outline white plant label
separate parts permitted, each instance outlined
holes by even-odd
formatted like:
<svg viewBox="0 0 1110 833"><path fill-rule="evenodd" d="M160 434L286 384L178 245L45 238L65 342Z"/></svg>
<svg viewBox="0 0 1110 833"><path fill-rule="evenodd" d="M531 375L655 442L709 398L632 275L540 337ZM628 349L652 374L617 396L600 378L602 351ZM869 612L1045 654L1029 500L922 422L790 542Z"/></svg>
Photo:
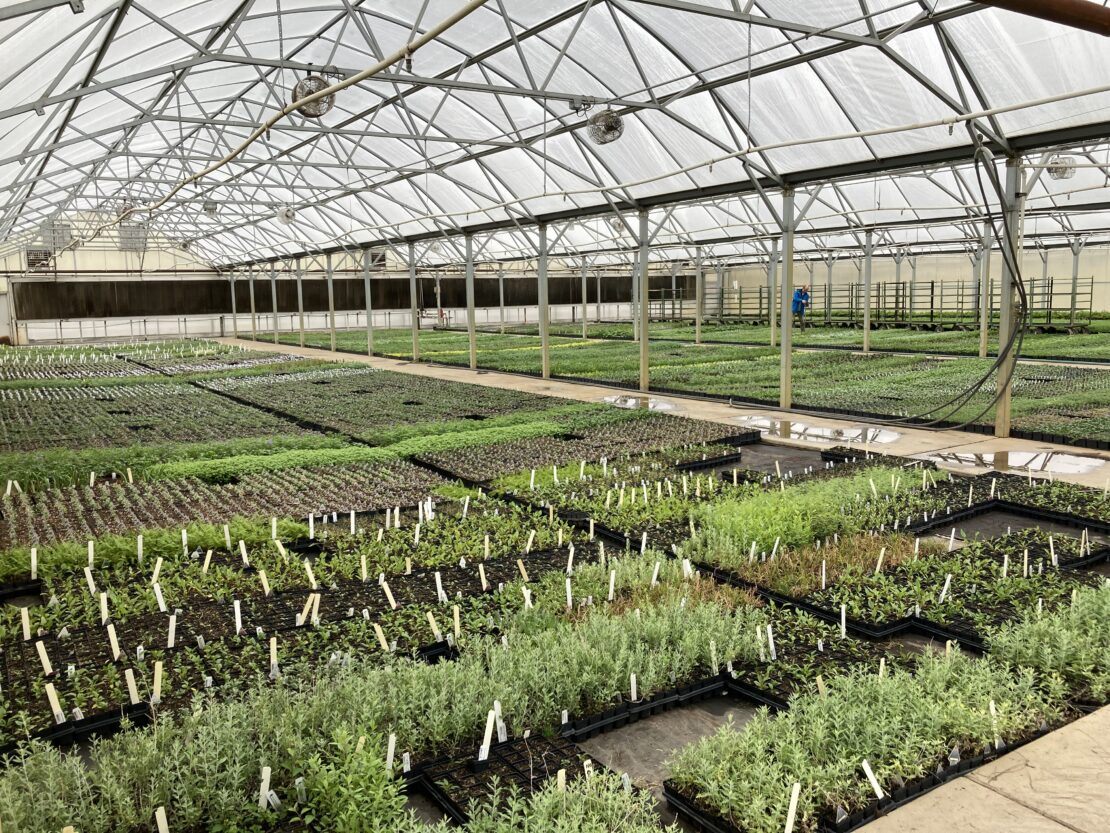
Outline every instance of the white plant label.
<svg viewBox="0 0 1110 833"><path fill-rule="evenodd" d="M529 534L526 544L525 549L525 553L528 554L530 553L536 536L536 530L532 529Z"/></svg>
<svg viewBox="0 0 1110 833"><path fill-rule="evenodd" d="M90 568L94 565L95 553L95 545L93 540L89 540L87 544L88 566Z"/></svg>
<svg viewBox="0 0 1110 833"><path fill-rule="evenodd" d="M160 660L155 662L153 687L151 701L151 705L156 705L161 702L161 695L163 668L163 661Z"/></svg>
<svg viewBox="0 0 1110 833"><path fill-rule="evenodd" d="M529 582L529 577L522 560L517 558L517 565L524 582L527 583Z"/></svg>
<svg viewBox="0 0 1110 833"><path fill-rule="evenodd" d="M452 613L453 615L453 624L454 634L456 642L460 641L461 635L461 613L459 605L453 605Z"/></svg>
<svg viewBox="0 0 1110 833"><path fill-rule="evenodd" d="M134 673L133 669L127 668L124 672L125 680L129 698L131 705L137 705L140 701Z"/></svg>
<svg viewBox="0 0 1110 833"><path fill-rule="evenodd" d="M801 786L801 782L795 782L792 786L784 832L785 833L793 833L800 794Z"/></svg>
<svg viewBox="0 0 1110 833"><path fill-rule="evenodd" d="M773 633L771 623L766 626L769 653L771 661L777 661L777 654L774 642Z"/></svg>
<svg viewBox="0 0 1110 833"><path fill-rule="evenodd" d="M841 607L841 620L840 618L841 635L842 639L847 637L846 614L846 604L842 604Z"/></svg>
<svg viewBox="0 0 1110 833"><path fill-rule="evenodd" d="M258 802L259 808L264 811L268 809L269 799L269 793L271 774L271 768L268 766L263 766L261 770L261 779Z"/></svg>
<svg viewBox="0 0 1110 833"><path fill-rule="evenodd" d="M390 733L387 743L386 761L385 766L387 772L391 774L393 773L395 753L396 753L396 736L394 733Z"/></svg>
<svg viewBox="0 0 1110 833"><path fill-rule="evenodd" d="M52 714L57 724L62 724L66 722L66 718L61 706L53 683L45 683L45 691Z"/></svg>
<svg viewBox="0 0 1110 833"><path fill-rule="evenodd" d="M826 685L821 674L816 675L816 683L819 695L823 697L827 696L827 690Z"/></svg>
<svg viewBox="0 0 1110 833"><path fill-rule="evenodd" d="M175 613L169 617L169 621L167 637L167 649L172 649L175 647L177 618L177 614Z"/></svg>
<svg viewBox="0 0 1110 833"><path fill-rule="evenodd" d="M237 600L233 600L233 608L235 628L235 633L238 635L242 633L242 622L240 601L236 599Z"/></svg>
<svg viewBox="0 0 1110 833"><path fill-rule="evenodd" d="M656 586L658 583L659 574L661 566L661 562L656 561L654 567L651 582L652 587Z"/></svg>
<svg viewBox="0 0 1110 833"><path fill-rule="evenodd" d="M158 833L169 833L169 829L165 807L160 805L155 811L155 820Z"/></svg>
<svg viewBox="0 0 1110 833"><path fill-rule="evenodd" d="M108 597L106 592L101 592L99 595L100 619L101 624L103 625L107 624L109 618L108 603Z"/></svg>
<svg viewBox="0 0 1110 833"><path fill-rule="evenodd" d="M37 547L32 547L30 551L30 576L32 581L37 580L38 562Z"/></svg>
<svg viewBox="0 0 1110 833"><path fill-rule="evenodd" d="M98 591L92 574L91 567L86 566L83 571L90 594L95 598L97 597Z"/></svg>
<svg viewBox="0 0 1110 833"><path fill-rule="evenodd" d="M31 641L32 635L29 614L29 609L26 607L20 607L20 615L23 639L25 641Z"/></svg>
<svg viewBox="0 0 1110 833"><path fill-rule="evenodd" d="M381 586L391 609L396 610L398 607L387 581L382 580ZM440 592L442 595L442 590Z"/></svg>
<svg viewBox="0 0 1110 833"><path fill-rule="evenodd" d="M167 608L160 585L161 584L153 584L153 590L160 612L165 613L167 612Z"/></svg>
<svg viewBox="0 0 1110 833"><path fill-rule="evenodd" d="M489 584L486 578L484 567L483 563L479 563L478 569L481 585L483 592L489 589Z"/></svg>
<svg viewBox="0 0 1110 833"><path fill-rule="evenodd" d="M382 628L379 623L374 623L373 627L377 638L381 647L384 652L389 653L390 651L390 647L386 639Z"/></svg>
<svg viewBox="0 0 1110 833"><path fill-rule="evenodd" d="M265 598L271 596L271 589L265 570L259 569L258 574Z"/></svg>
<svg viewBox="0 0 1110 833"><path fill-rule="evenodd" d="M306 558L303 563L305 571L309 581L310 588L315 591L318 587L317 582L311 565L308 559Z"/></svg>
<svg viewBox="0 0 1110 833"><path fill-rule="evenodd" d="M632 702L638 702L638 692L636 674L631 672L630 677L630 698Z"/></svg>
<svg viewBox="0 0 1110 833"><path fill-rule="evenodd" d="M52 666L51 662L47 654L44 643L41 640L35 643L37 652L43 669L44 675L48 677L52 676L54 672Z"/></svg>
<svg viewBox="0 0 1110 833"><path fill-rule="evenodd" d="M876 779L868 761L864 759L861 764L863 770L865 775L877 798L877 799L881 800L885 794Z"/></svg>
<svg viewBox="0 0 1110 833"><path fill-rule="evenodd" d="M202 574L207 574L209 569L213 553L213 550L209 549L206 553L204 561L202 567Z"/></svg>
<svg viewBox="0 0 1110 833"><path fill-rule="evenodd" d="M427 611L426 613L429 624L436 642L442 642L443 640L442 634L431 611Z"/></svg>
<svg viewBox="0 0 1110 833"><path fill-rule="evenodd" d="M225 543L225 547L229 552L232 548L232 545L229 527L229 525L224 523L223 527L223 531Z"/></svg>
<svg viewBox="0 0 1110 833"><path fill-rule="evenodd" d="M480 748L478 756L478 761L485 761L488 757L490 748L492 741L496 718L494 710L490 709L487 714L487 718L483 738L483 742Z"/></svg>
<svg viewBox="0 0 1110 833"><path fill-rule="evenodd" d="M610 572L609 582L608 601L613 602L615 598L615 586L616 570L612 569Z"/></svg>
<svg viewBox="0 0 1110 833"><path fill-rule="evenodd" d="M950 589L953 575L950 573L946 575L945 582L938 598L938 603L943 603Z"/></svg>
<svg viewBox="0 0 1110 833"><path fill-rule="evenodd" d="M163 562L163 559L160 555L156 560L151 579L152 584L158 583Z"/></svg>

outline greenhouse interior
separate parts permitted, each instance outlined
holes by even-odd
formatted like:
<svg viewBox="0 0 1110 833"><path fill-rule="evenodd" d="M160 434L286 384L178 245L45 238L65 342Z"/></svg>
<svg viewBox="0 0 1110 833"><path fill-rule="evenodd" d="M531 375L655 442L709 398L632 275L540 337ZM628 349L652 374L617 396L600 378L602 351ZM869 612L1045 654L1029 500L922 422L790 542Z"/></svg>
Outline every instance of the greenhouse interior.
<svg viewBox="0 0 1110 833"><path fill-rule="evenodd" d="M1 0L0 30L0 832L9 833L423 833L1105 833L1110 827L1110 273L1110 3L1072 0Z"/></svg>

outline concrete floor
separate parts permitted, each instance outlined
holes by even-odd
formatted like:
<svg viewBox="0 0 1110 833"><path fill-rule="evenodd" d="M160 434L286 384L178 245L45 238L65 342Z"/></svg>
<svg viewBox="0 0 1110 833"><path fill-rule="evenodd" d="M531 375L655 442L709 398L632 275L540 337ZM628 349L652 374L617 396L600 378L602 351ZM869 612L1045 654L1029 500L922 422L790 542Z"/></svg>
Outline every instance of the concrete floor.
<svg viewBox="0 0 1110 833"><path fill-rule="evenodd" d="M1109 706L939 788L864 828L870 833L1108 833L1110 827L1110 731ZM716 730L731 714L739 724L749 719L752 710L740 701L722 698L650 718L584 743L586 751L618 772L628 771L634 783L659 793L666 774L665 761L677 750ZM937 461L941 467L964 472L1005 469L1006 454L1067 454L1082 458L1084 471L1060 471L1055 478L1100 488L1110 485L1110 454L1054 444L1015 439L998 439L961 431L934 431L896 426L890 442L865 444L872 451L908 456L936 454L968 456L961 462ZM573 400L599 401L616 393L613 388L361 356L236 339L220 339L229 344L320 359L332 358L421 376L534 392ZM769 418L770 442L810 450L831 444L798 438L795 423L842 432L860 428L859 422L723 404L671 396L652 396L671 414L741 426L744 416ZM983 455L994 455L991 466L967 465L965 460L980 461ZM797 454L798 468L807 465L813 454ZM665 818L674 818L661 806Z"/></svg>
<svg viewBox="0 0 1110 833"><path fill-rule="evenodd" d="M1110 769L1110 707L1106 707L934 790L863 828L869 833L1021 833L1103 833L1110 829L1110 792L1105 788Z"/></svg>

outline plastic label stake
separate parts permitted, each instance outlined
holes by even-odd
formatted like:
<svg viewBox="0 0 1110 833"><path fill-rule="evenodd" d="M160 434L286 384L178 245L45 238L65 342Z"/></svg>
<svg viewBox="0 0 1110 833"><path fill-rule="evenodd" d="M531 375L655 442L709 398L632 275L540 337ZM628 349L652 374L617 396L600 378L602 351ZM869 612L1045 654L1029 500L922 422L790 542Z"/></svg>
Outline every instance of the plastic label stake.
<svg viewBox="0 0 1110 833"><path fill-rule="evenodd" d="M396 610L398 606L389 587L388 582L382 580L381 586L391 609Z"/></svg>
<svg viewBox="0 0 1110 833"><path fill-rule="evenodd" d="M478 757L478 761L484 761L488 759L489 752L492 741L496 718L496 714L492 708L487 714L487 718L483 738L483 742L479 750Z"/></svg>
<svg viewBox="0 0 1110 833"><path fill-rule="evenodd" d="M261 770L261 779L258 804L260 809L265 810L268 808L269 798L268 799L271 774L271 768L268 766L263 766Z"/></svg>
<svg viewBox="0 0 1110 833"><path fill-rule="evenodd" d="M140 703L140 699L137 688L134 672L132 668L126 668L124 673L129 699L131 705L136 705Z"/></svg>
<svg viewBox="0 0 1110 833"><path fill-rule="evenodd" d="M876 779L868 761L864 759L861 764L865 775L877 798L877 799L881 800L885 794Z"/></svg>
<svg viewBox="0 0 1110 833"><path fill-rule="evenodd" d="M47 682L44 687L52 714L57 724L62 724L66 722L66 718L61 706L53 683Z"/></svg>
<svg viewBox="0 0 1110 833"><path fill-rule="evenodd" d="M158 833L169 833L169 829L165 807L160 805L155 811L155 820Z"/></svg>
<svg viewBox="0 0 1110 833"><path fill-rule="evenodd" d="M517 565L524 582L527 583L529 582L529 577L522 560L517 558Z"/></svg>
<svg viewBox="0 0 1110 833"><path fill-rule="evenodd" d="M49 677L53 675L54 672L49 657L48 657L44 643L40 640L35 645L43 670L45 676Z"/></svg>
<svg viewBox="0 0 1110 833"><path fill-rule="evenodd" d="M793 833L800 794L801 785L800 782L795 782L792 786L784 832L787 833Z"/></svg>
<svg viewBox="0 0 1110 833"><path fill-rule="evenodd" d="M207 574L209 569L213 553L213 550L209 549L206 553L204 561L202 567L202 574Z"/></svg>
<svg viewBox="0 0 1110 833"><path fill-rule="evenodd" d="M167 650L175 648L177 617L176 612L169 617L169 621L167 639Z"/></svg>
<svg viewBox="0 0 1110 833"><path fill-rule="evenodd" d="M161 700L161 693L163 669L163 661L155 661L153 687L151 701L151 705L157 705Z"/></svg>
<svg viewBox="0 0 1110 833"><path fill-rule="evenodd" d="M29 609L26 607L20 607L20 614L23 638L24 641L29 641L32 639L32 635L29 614Z"/></svg>

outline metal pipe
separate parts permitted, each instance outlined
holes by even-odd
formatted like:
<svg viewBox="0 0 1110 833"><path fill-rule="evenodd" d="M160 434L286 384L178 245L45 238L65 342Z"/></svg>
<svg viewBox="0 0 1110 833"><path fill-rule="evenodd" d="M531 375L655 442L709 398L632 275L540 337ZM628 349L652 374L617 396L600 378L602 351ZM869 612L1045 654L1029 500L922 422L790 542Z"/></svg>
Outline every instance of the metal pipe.
<svg viewBox="0 0 1110 833"><path fill-rule="evenodd" d="M541 343L541 374L544 379L550 379L550 348L549 325L548 292L548 257L547 224L541 223L538 227L538 252L537 285L539 328Z"/></svg>
<svg viewBox="0 0 1110 833"><path fill-rule="evenodd" d="M326 272L328 303L330 338L330 348L331 352L336 352L337 348L336 320L334 298L333 274L334 276L332 254L326 255Z"/></svg>
<svg viewBox="0 0 1110 833"><path fill-rule="evenodd" d="M867 354L870 350L871 312L872 266L872 259L874 247L873 240L873 230L867 229L865 236L863 271L863 352Z"/></svg>
<svg viewBox="0 0 1110 833"><path fill-rule="evenodd" d="M985 220L982 243L984 253L981 271L979 291L979 322L980 326L979 341L979 358L987 358L989 342L989 329L991 314L991 280L990 273L991 251L993 244L993 229L990 220Z"/></svg>
<svg viewBox="0 0 1110 833"><path fill-rule="evenodd" d="M777 276L779 253L779 239L775 238L772 242L772 251L768 271L769 304L768 306L770 337L770 345L773 349L776 345L776 322L775 318L776 306L775 300L776 296Z"/></svg>
<svg viewBox="0 0 1110 833"><path fill-rule="evenodd" d="M1022 14L1101 35L1105 37L1110 36L1110 8L1088 0L978 0L983 5L990 6Z"/></svg>
<svg viewBox="0 0 1110 833"><path fill-rule="evenodd" d="M274 344L279 344L278 315L277 292L277 273L276 264L271 264L271 294L273 325L273 340Z"/></svg>
<svg viewBox="0 0 1110 833"><path fill-rule="evenodd" d="M499 307L500 331L503 336L505 330L505 306L504 283L504 275L503 266L499 265L498 270Z"/></svg>
<svg viewBox="0 0 1110 833"><path fill-rule="evenodd" d="M1084 247L1086 241L1081 238L1077 237L1070 242L1069 247L1073 253L1072 268L1072 274L1070 298L1070 326L1074 327L1076 323L1078 296L1079 264L1080 255Z"/></svg>
<svg viewBox="0 0 1110 833"><path fill-rule="evenodd" d="M1009 246L1016 256L1020 257L1023 215L1021 204L1024 196L1020 182L1022 177L1020 157L1007 158L1004 207L1008 237L1004 245ZM997 377L1002 387L996 406L995 419L995 436L1001 438L1009 437L1011 429L1012 397L1012 387L1016 358L1016 343L1000 364ZM1000 302L999 349L1003 349L1019 323L1015 320L1014 297L1015 285L1018 277L1009 257L1004 257L1002 267L1002 281Z"/></svg>
<svg viewBox="0 0 1110 833"><path fill-rule="evenodd" d="M236 282L235 274L231 272L229 281L231 292L231 307L233 330L233 334L236 339L240 338L237 319Z"/></svg>
<svg viewBox="0 0 1110 833"><path fill-rule="evenodd" d="M469 366L472 371L477 369L476 323L475 310L475 272L473 248L473 236L469 234L464 236L465 252L465 288L469 359Z"/></svg>
<svg viewBox="0 0 1110 833"><path fill-rule="evenodd" d="M363 254L364 300L366 316L367 351L368 356L373 356L374 350L374 333L372 319L373 308L372 301L370 271L371 253L369 249L364 249Z"/></svg>
<svg viewBox="0 0 1110 833"><path fill-rule="evenodd" d="M412 343L412 361L419 361L420 355L419 332L419 318L416 271L414 244L410 241L408 248L409 289L410 293L410 323Z"/></svg>
<svg viewBox="0 0 1110 833"><path fill-rule="evenodd" d="M639 358L640 362L639 385L640 391L646 393L649 389L649 320L650 316L649 285L650 270L648 261L649 255L649 218L647 209L640 209L639 214L639 242L640 246L639 257L640 270L639 285L640 314L639 325Z"/></svg>
<svg viewBox="0 0 1110 833"><path fill-rule="evenodd" d="M588 325L587 282L587 260L583 256L581 267L581 303L582 333L581 338L588 339Z"/></svg>
<svg viewBox="0 0 1110 833"><path fill-rule="evenodd" d="M249 296L251 320L251 340L257 340L257 320L255 298L255 293L253 271L253 267L248 268L248 278Z"/></svg>
<svg viewBox="0 0 1110 833"><path fill-rule="evenodd" d="M704 314L704 297L705 285L701 246L697 246L695 250L695 289L696 297L695 302L696 306L695 313L695 344L702 344L702 326Z"/></svg>
<svg viewBox="0 0 1110 833"><path fill-rule="evenodd" d="M792 329L793 321L792 312L794 252L795 196L793 188L788 188L783 191L783 267L780 305L781 309L780 374L780 408L791 408L792 400Z"/></svg>
<svg viewBox="0 0 1110 833"><path fill-rule="evenodd" d="M305 347L304 307L303 300L303 276L302 261L300 257L296 257L296 281L297 301L299 324L299 347Z"/></svg>

